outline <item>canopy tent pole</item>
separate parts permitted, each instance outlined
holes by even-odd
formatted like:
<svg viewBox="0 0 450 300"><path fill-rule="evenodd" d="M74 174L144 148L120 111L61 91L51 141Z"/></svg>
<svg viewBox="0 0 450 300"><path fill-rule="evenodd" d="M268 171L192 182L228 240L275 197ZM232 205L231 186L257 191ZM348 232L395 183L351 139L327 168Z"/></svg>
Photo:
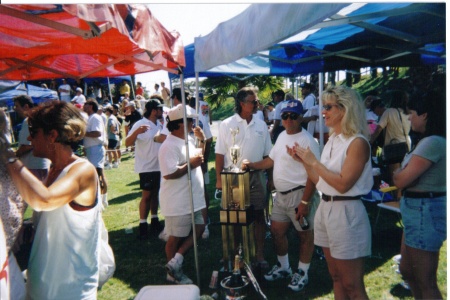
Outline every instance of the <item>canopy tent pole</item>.
<svg viewBox="0 0 450 300"><path fill-rule="evenodd" d="M185 137L186 158L188 173L187 173L189 193L191 210L191 215L193 238L193 243L195 263L196 272L197 280L197 285L200 286L200 280L198 258L196 229L195 226L195 218L193 197L192 188L191 171L191 167L189 161L190 161L189 144L189 133L187 127L187 122L186 109L183 110L184 133ZM182 104L183 108L187 107L185 94L184 77L182 72L180 75L181 90Z"/></svg>
<svg viewBox="0 0 450 300"><path fill-rule="evenodd" d="M195 96L196 100L195 104L195 108L197 115L199 115L199 74L197 71L195 74ZM198 117L197 118L197 126L198 124Z"/></svg>
<svg viewBox="0 0 450 300"><path fill-rule="evenodd" d="M108 84L108 88L109 96L111 104L113 104L113 101L111 92L110 81L109 77L107 77Z"/></svg>
<svg viewBox="0 0 450 300"><path fill-rule="evenodd" d="M321 154L324 146L324 135L323 120L323 116L321 112L322 110L322 95L324 84L324 75L321 71L319 74L319 93L318 98L319 96L319 103L318 101L319 107L318 106L319 118L319 133L320 131L319 140L319 144L320 152Z"/></svg>

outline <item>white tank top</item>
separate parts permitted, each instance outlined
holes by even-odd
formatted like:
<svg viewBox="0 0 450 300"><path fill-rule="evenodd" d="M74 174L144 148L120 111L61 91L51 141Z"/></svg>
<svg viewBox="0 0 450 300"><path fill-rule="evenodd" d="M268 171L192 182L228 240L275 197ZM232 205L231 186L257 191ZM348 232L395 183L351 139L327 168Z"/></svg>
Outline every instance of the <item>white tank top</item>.
<svg viewBox="0 0 450 300"><path fill-rule="evenodd" d="M99 261L101 212L99 200L99 192L97 192L96 204L93 208L83 211L74 210L68 203L52 211L41 212L28 264L27 299L97 299L98 276ZM78 159L63 170L55 181L65 176L72 166L86 160Z"/></svg>

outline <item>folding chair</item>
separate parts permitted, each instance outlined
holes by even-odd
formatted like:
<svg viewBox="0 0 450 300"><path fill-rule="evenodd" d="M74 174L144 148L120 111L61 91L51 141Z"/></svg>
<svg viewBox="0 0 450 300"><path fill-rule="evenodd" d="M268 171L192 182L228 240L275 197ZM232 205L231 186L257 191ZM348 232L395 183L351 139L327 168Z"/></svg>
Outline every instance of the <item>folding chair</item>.
<svg viewBox="0 0 450 300"><path fill-rule="evenodd" d="M400 203L393 192L397 191L398 188L394 186L390 186L392 187L388 187L380 189L380 192L382 192L382 197L381 202L377 204L378 208L378 210L374 228L374 232L376 232L376 229L378 222L381 210L384 209L391 211L396 212L401 225L401 220ZM384 202L385 195L389 193L390 193L392 194L394 199L397 199L394 201Z"/></svg>

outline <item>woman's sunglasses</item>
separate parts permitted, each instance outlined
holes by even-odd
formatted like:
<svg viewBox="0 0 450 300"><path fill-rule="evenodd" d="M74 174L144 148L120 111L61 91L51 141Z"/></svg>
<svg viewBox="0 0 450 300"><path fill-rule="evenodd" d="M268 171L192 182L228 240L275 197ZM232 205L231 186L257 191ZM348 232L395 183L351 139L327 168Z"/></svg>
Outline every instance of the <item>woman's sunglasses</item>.
<svg viewBox="0 0 450 300"><path fill-rule="evenodd" d="M299 116L299 114L293 113L285 113L281 115L281 117L283 120L287 120L289 118L292 120L296 120Z"/></svg>
<svg viewBox="0 0 450 300"><path fill-rule="evenodd" d="M324 110L329 111L333 108L332 107L336 106L337 107L341 105L335 104L327 104L322 106Z"/></svg>

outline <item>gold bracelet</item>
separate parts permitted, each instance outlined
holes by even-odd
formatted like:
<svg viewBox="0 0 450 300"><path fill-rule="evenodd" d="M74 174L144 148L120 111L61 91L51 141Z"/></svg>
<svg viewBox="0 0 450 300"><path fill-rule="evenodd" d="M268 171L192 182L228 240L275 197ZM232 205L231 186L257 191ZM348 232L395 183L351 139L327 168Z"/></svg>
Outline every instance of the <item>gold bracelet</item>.
<svg viewBox="0 0 450 300"><path fill-rule="evenodd" d="M303 200L301 200L301 204L303 204L307 206L311 203L308 202Z"/></svg>

